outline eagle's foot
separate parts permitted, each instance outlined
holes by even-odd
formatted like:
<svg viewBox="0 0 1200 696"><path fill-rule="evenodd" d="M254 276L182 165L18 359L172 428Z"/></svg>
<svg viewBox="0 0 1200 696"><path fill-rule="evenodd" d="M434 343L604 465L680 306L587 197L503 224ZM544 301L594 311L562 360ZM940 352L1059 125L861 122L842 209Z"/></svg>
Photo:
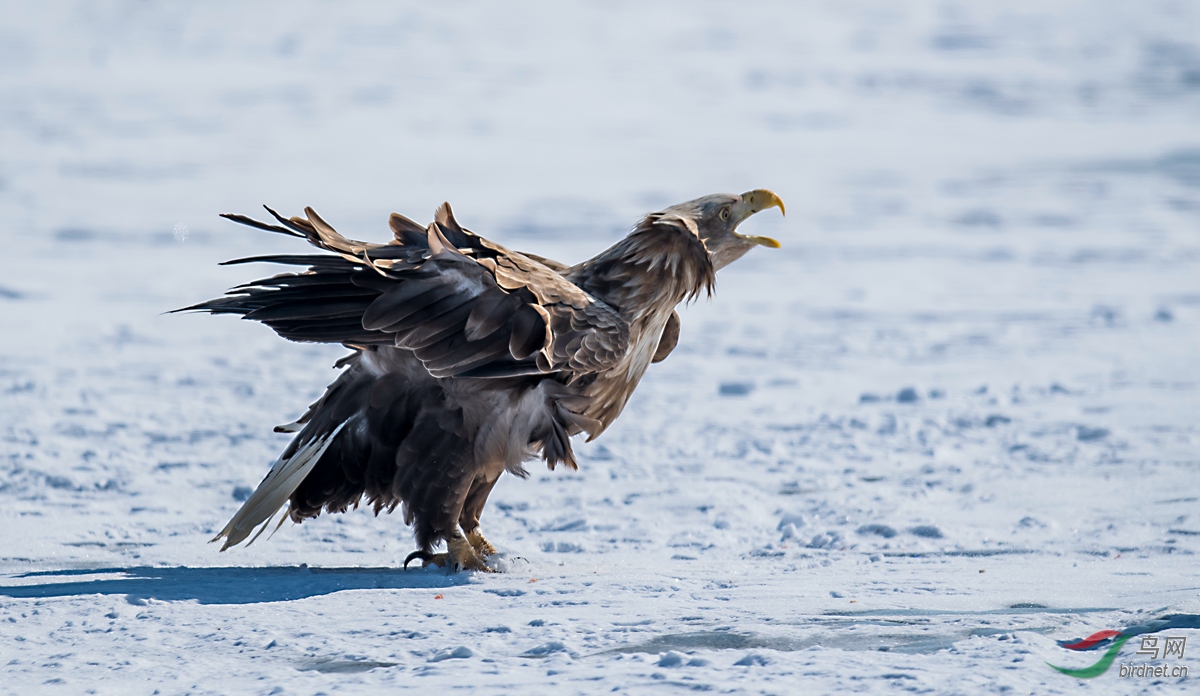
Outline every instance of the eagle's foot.
<svg viewBox="0 0 1200 696"><path fill-rule="evenodd" d="M496 548L484 538L478 527L477 527L466 533L466 538L473 550L481 557L485 558L497 554Z"/></svg>
<svg viewBox="0 0 1200 696"><path fill-rule="evenodd" d="M453 573L465 570L488 572L496 572L494 568L489 567L476 552L469 541L461 536L455 536L447 540L448 551L444 553L434 554L421 550L415 551L405 559L404 567L414 560L419 558L423 563L423 567L434 565L440 567L448 567Z"/></svg>
<svg viewBox="0 0 1200 696"><path fill-rule="evenodd" d="M456 535L447 540L447 559L449 567L455 572L466 570L489 572L495 572L495 570L488 566L477 552L470 541L462 536Z"/></svg>

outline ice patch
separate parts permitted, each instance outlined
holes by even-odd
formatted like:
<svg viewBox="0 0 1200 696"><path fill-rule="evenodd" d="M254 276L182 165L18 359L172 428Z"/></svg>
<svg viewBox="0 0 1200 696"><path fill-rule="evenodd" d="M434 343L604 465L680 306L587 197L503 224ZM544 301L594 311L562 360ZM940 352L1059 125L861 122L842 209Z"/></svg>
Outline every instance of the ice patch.
<svg viewBox="0 0 1200 696"><path fill-rule="evenodd" d="M451 650L447 650L440 652L429 658L428 662L439 662L452 659L466 659L474 656L474 652L470 649L464 646L459 646Z"/></svg>

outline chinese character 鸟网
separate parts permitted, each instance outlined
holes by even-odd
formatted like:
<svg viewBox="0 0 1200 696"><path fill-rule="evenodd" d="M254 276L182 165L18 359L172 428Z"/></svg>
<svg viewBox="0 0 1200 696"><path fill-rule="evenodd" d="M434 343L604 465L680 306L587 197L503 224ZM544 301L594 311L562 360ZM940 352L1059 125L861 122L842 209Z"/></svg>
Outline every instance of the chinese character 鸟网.
<svg viewBox="0 0 1200 696"><path fill-rule="evenodd" d="M1158 659L1158 656L1160 649L1157 636L1143 636L1141 639L1141 648L1135 653L1139 655L1147 654L1152 656L1151 659Z"/></svg>

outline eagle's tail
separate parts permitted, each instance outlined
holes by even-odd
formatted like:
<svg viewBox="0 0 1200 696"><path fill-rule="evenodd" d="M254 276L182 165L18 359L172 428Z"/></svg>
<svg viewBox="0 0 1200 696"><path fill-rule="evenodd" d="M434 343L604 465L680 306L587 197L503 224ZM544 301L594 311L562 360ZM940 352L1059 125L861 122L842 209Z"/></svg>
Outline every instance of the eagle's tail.
<svg viewBox="0 0 1200 696"><path fill-rule="evenodd" d="M260 534L269 526L271 518L287 505L284 518L299 522L326 512L343 512L365 500L378 513L404 504L405 521L413 526L418 545L427 550L457 527L460 508L446 503L449 499L461 502L476 485L475 449L460 407L450 403L438 381L420 371L414 357L411 374L391 372L381 375L363 363L364 352L357 352L338 363L346 369L300 419L276 430L299 431L258 487L214 540L225 539L223 550L244 541L261 525Z"/></svg>
<svg viewBox="0 0 1200 696"><path fill-rule="evenodd" d="M229 522L213 540L225 539L222 551L245 540L257 526L262 525L259 534L266 529L270 520L292 497L322 460L333 450L341 450L340 442L362 417L363 397L368 393L374 378L356 366L358 352L338 362L340 367L350 363L351 368L340 375L328 388L323 396L295 423L277 427L280 432L299 431L256 489ZM292 510L290 516L296 517L297 510Z"/></svg>
<svg viewBox="0 0 1200 696"><path fill-rule="evenodd" d="M262 482L222 530L211 541L225 539L222 551L243 541L257 526L262 525L250 544L269 526L270 520L288 500L297 487L301 484L321 458L348 421L344 421L333 430L312 438L297 448L289 448L274 464Z"/></svg>

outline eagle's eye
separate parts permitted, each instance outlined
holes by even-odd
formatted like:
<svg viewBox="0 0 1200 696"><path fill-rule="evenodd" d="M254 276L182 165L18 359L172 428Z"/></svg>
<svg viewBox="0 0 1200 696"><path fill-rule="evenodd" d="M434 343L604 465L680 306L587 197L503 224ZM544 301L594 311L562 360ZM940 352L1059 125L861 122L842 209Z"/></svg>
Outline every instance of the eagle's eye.
<svg viewBox="0 0 1200 696"><path fill-rule="evenodd" d="M728 221L730 217L730 209L727 207L723 207L719 212L719 217L721 221Z"/></svg>

